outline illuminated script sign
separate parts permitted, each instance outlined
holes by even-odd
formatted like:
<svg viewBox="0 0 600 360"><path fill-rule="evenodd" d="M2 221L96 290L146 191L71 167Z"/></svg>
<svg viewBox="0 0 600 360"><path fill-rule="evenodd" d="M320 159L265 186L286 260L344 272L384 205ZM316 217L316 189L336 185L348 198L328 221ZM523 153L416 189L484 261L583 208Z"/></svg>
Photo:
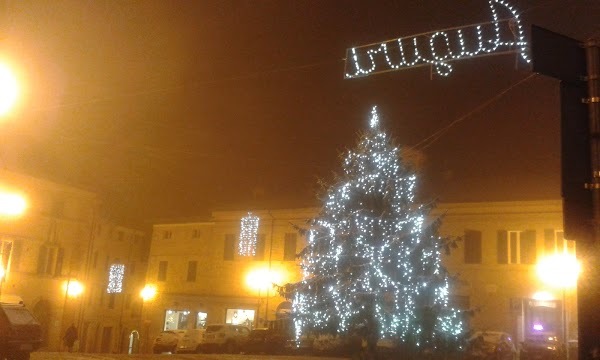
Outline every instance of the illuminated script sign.
<svg viewBox="0 0 600 360"><path fill-rule="evenodd" d="M347 49L345 68L345 78L352 78L407 68L427 65L432 66L437 74L447 77L452 71L452 67L449 62L460 59L505 53L518 53L526 62L530 62L527 52L527 43L524 37L524 32L517 11L505 0L488 0L492 18L491 22L477 24L415 35ZM507 13L511 16L506 19L499 19L499 12Z"/></svg>

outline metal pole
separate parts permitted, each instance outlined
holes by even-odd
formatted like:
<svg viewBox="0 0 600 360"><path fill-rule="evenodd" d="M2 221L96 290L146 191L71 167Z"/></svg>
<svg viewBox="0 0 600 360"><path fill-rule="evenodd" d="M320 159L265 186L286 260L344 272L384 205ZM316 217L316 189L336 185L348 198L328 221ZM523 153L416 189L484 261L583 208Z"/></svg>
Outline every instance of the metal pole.
<svg viewBox="0 0 600 360"><path fill-rule="evenodd" d="M562 290L562 294L563 300L562 298L563 326L564 348L566 360L569 360L568 336L568 329L567 314L566 293L566 289L564 286Z"/></svg>
<svg viewBox="0 0 600 360"><path fill-rule="evenodd" d="M591 166L593 173L593 183L591 187L593 199L593 211L594 239L596 243L600 238L600 156L600 62L600 41L596 40L590 40L585 44L586 50L587 76L588 92L588 98L583 100L588 104L590 133L591 135L590 143L591 147Z"/></svg>
<svg viewBox="0 0 600 360"><path fill-rule="evenodd" d="M592 225L592 239L579 241L577 252L582 255L582 265L585 276L579 279L577 287L578 321L579 359L589 359L593 353L600 350L600 314L597 309L600 302L600 270L597 258L600 250L600 119L600 41L592 39L585 42L585 52L586 56L588 95L582 101L588 104L590 139L590 155L592 174L592 184L587 185L592 193L593 214Z"/></svg>
<svg viewBox="0 0 600 360"><path fill-rule="evenodd" d="M270 211L268 211L268 212L271 217L271 221L270 242L269 248L268 269L268 275L270 279L271 277L271 269L272 257L273 243L274 221L274 217ZM269 295L270 286L273 284L269 284L267 287L266 301L265 310L265 321L266 323L268 319Z"/></svg>
<svg viewBox="0 0 600 360"><path fill-rule="evenodd" d="M255 325L254 323L254 328L258 328L260 325L260 313L261 295L261 289L259 285L258 292L258 299L257 306L256 318L257 320Z"/></svg>

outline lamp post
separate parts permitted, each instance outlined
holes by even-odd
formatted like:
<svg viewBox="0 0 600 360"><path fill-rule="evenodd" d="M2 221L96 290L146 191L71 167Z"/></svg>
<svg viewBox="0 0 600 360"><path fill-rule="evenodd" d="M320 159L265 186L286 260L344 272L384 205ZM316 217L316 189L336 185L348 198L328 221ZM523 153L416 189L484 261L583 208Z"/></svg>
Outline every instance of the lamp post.
<svg viewBox="0 0 600 360"><path fill-rule="evenodd" d="M157 294L157 289L155 285L150 284L146 284L144 288L140 291L140 295L142 302L140 312L140 314L143 318L144 305L146 302L150 302L154 300ZM144 353L149 353L149 339L150 319L144 319L143 322L145 326L144 347Z"/></svg>
<svg viewBox="0 0 600 360"><path fill-rule="evenodd" d="M563 340L566 359L569 360L568 341L568 328L566 302L566 291L577 286L577 279L581 271L581 267L575 256L567 253L557 253L546 257L539 261L536 268L539 279L544 283L550 286L562 290L562 310Z"/></svg>
<svg viewBox="0 0 600 360"><path fill-rule="evenodd" d="M261 290L266 288L268 281L268 270L264 269L257 269L248 273L246 280L247 285L252 289L256 291L258 295L258 299L256 315L257 324L253 325L257 328L260 314Z"/></svg>
<svg viewBox="0 0 600 360"><path fill-rule="evenodd" d="M75 299L79 297L83 293L84 289L83 285L79 281L75 279L70 278L63 283L64 296L63 311L61 323L61 332L63 332L65 321L65 316L67 304L67 299L70 298ZM75 319L72 319L72 323L75 323Z"/></svg>

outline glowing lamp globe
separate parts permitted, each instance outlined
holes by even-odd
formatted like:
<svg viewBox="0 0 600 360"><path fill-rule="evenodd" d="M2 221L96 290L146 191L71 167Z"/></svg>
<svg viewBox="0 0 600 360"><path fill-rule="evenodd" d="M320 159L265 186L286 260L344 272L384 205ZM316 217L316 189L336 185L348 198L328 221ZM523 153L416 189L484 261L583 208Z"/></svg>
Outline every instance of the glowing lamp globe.
<svg viewBox="0 0 600 360"><path fill-rule="evenodd" d="M12 108L16 102L18 97L19 92L19 88L17 80L15 76L11 70L4 64L0 64L0 116L6 115Z"/></svg>
<svg viewBox="0 0 600 360"><path fill-rule="evenodd" d="M539 279L547 285L557 288L571 288L576 286L578 276L581 271L581 267L575 256L567 254L559 253L541 259L536 268Z"/></svg>
<svg viewBox="0 0 600 360"><path fill-rule="evenodd" d="M13 193L4 192L0 192L0 216L18 216L24 213L26 209L27 205L26 201L21 195Z"/></svg>

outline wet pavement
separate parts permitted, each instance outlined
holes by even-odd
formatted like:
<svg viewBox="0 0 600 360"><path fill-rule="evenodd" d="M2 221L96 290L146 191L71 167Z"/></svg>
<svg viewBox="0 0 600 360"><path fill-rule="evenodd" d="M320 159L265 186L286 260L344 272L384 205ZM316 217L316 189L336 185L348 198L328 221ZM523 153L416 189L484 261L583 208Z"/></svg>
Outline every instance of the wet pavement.
<svg viewBox="0 0 600 360"><path fill-rule="evenodd" d="M345 358L318 357L312 356L292 356L270 355L250 355L242 354L238 355L222 354L135 354L131 355L123 354L88 354L78 353L56 352L35 352L31 354L31 360L84 360L88 359L99 360L126 359L132 360L141 359L147 359L182 360L186 359L190 360L194 359L199 360L263 360L267 359L272 360L342 360Z"/></svg>

